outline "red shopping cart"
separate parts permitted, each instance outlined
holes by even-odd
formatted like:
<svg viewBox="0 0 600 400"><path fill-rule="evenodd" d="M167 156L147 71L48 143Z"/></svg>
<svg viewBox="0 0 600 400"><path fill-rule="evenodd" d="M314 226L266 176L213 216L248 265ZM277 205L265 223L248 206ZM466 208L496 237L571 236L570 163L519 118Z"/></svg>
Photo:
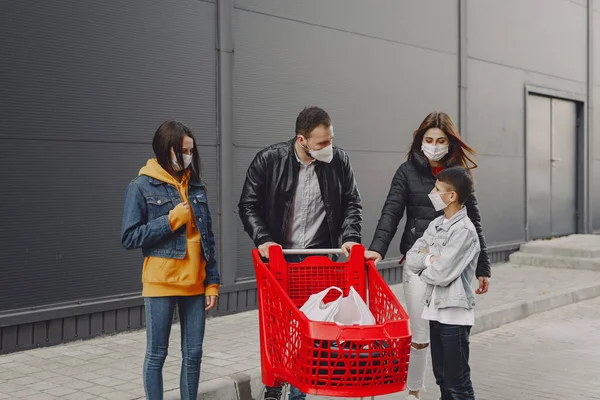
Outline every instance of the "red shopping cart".
<svg viewBox="0 0 600 400"><path fill-rule="evenodd" d="M264 385L271 386L287 382L307 394L356 397L374 396L404 391L406 384L411 338L408 315L381 276L372 262L365 262L363 245L354 245L347 262L335 262L325 256L312 256L299 263L287 263L283 254L324 254L341 253L338 249L313 250L283 250L277 246L269 247L269 263L263 262L257 249L252 250L258 290L261 361L262 377ZM299 309L312 294L322 291L331 286L337 286L347 295L351 285L367 303L375 318L376 326L342 326L335 323L310 321ZM331 295L325 298L325 302L334 300L336 291L332 291Z"/></svg>

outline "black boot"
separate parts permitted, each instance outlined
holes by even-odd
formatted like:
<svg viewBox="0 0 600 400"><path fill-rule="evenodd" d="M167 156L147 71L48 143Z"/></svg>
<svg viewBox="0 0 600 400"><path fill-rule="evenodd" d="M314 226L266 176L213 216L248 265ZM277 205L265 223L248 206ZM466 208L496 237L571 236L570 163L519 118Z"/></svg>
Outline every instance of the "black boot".
<svg viewBox="0 0 600 400"><path fill-rule="evenodd" d="M264 400L281 400L282 389L281 385L280 387L266 387L265 396Z"/></svg>

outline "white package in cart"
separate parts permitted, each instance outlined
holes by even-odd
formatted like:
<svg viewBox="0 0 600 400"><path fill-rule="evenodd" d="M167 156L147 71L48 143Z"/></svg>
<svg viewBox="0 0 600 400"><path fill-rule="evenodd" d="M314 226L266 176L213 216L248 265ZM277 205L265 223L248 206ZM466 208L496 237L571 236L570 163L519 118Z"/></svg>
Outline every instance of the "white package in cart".
<svg viewBox="0 0 600 400"><path fill-rule="evenodd" d="M338 307L338 311L334 318L334 322L340 325L375 325L376 321L368 306L355 289L351 286L347 297L342 298Z"/></svg>
<svg viewBox="0 0 600 400"><path fill-rule="evenodd" d="M368 307L356 290L351 285L348 296L343 297L343 291L337 287L330 287L318 293L311 295L307 301L300 309L311 321L334 322L340 325L375 325L375 319ZM334 289L340 292L340 296L335 300L325 304L322 300Z"/></svg>
<svg viewBox="0 0 600 400"><path fill-rule="evenodd" d="M339 306L343 296L343 292L339 287L332 286L316 294L312 294L306 302L299 310L304 313L309 320L325 322L334 322L334 319L338 312ZM323 300L329 293L329 291L334 289L340 292L340 296L335 300L328 303L324 303Z"/></svg>

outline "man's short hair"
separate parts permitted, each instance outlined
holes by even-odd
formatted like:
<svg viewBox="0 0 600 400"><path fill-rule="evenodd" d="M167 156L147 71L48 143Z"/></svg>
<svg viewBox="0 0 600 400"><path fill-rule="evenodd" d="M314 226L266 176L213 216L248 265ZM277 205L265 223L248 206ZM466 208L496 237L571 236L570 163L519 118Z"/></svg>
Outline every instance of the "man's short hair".
<svg viewBox="0 0 600 400"><path fill-rule="evenodd" d="M459 202L462 206L473 192L474 188L474 182L473 177L470 171L462 167L454 166L445 169L438 173L437 180L451 186L457 194Z"/></svg>
<svg viewBox="0 0 600 400"><path fill-rule="evenodd" d="M324 110L318 107L306 107L301 111L296 120L296 130L295 128L296 135L301 135L308 139L311 132L316 128L321 125L325 126L328 129L331 125L331 119L328 113Z"/></svg>

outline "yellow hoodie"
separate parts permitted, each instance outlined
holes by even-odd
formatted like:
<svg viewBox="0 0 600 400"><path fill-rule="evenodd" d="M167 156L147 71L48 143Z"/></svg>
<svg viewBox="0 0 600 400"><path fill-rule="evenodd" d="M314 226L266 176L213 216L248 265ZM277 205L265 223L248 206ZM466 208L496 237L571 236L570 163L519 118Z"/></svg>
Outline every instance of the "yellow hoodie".
<svg viewBox="0 0 600 400"><path fill-rule="evenodd" d="M195 220L191 206L186 210L183 206L179 205L169 212L169 222L173 232L186 224L186 256L182 259L151 257L145 257L142 276L143 288L142 296L147 297L184 296L200 295L204 293L208 296L217 296L219 285L209 285L204 287L206 261L203 254L200 239L200 234L198 228L194 222ZM183 175L181 182L178 181L162 168L156 159L150 159L144 167L139 171L139 175L145 175L169 184L177 188L183 202L188 202L188 192L189 172Z"/></svg>

